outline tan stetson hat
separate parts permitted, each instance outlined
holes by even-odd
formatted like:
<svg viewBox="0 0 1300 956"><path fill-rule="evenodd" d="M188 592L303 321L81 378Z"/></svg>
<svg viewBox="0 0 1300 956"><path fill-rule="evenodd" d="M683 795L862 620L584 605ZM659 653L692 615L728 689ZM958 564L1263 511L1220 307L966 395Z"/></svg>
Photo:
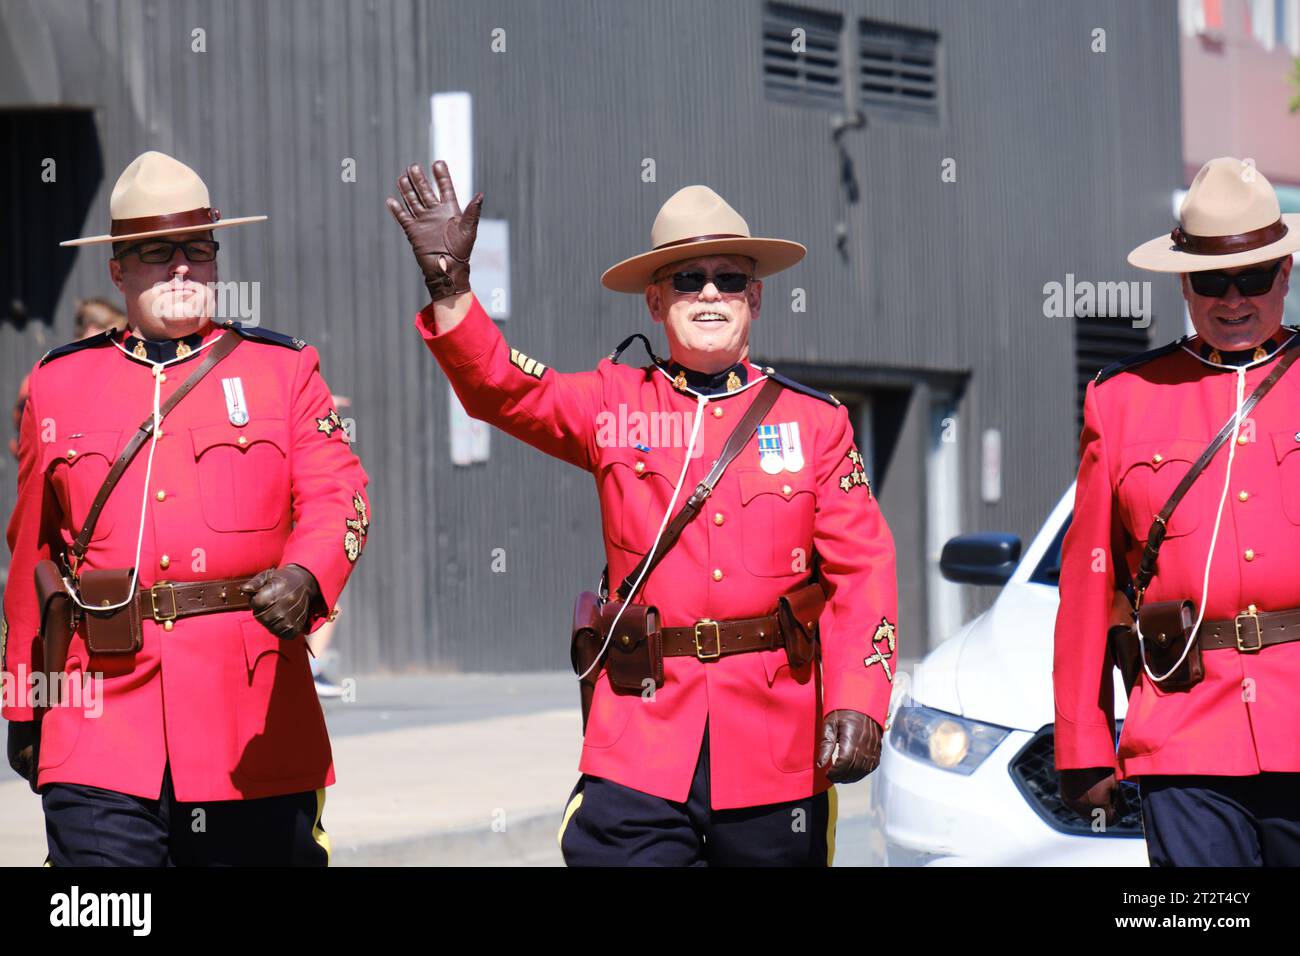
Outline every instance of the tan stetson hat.
<svg viewBox="0 0 1300 956"><path fill-rule="evenodd" d="M805 256L806 248L795 241L751 237L747 223L724 199L706 185L692 185L680 189L663 204L651 228L651 251L626 259L607 270L601 280L604 286L617 292L643 293L655 271L667 264L699 256L734 254L746 256L756 260L755 275L760 278L793 266Z"/></svg>
<svg viewBox="0 0 1300 956"><path fill-rule="evenodd" d="M1180 206L1180 224L1169 235L1150 240L1131 251L1127 262L1136 267L1156 272L1183 273L1233 268L1277 259L1300 250L1300 214L1281 214L1279 202L1270 182L1251 165L1229 156L1209 160L1198 172Z"/></svg>
<svg viewBox="0 0 1300 956"><path fill-rule="evenodd" d="M86 237L61 242L60 246L79 246L140 239L172 234L210 230L266 220L266 215L221 219L219 210L210 208L208 189L196 171L162 152L148 151L133 159L117 180L110 198L111 234Z"/></svg>

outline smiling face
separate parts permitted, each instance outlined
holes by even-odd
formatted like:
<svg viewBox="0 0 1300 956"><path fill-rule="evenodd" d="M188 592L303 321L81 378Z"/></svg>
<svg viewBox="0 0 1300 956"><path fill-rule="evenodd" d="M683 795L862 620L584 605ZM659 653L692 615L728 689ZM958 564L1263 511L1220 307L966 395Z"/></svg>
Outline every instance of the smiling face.
<svg viewBox="0 0 1300 956"><path fill-rule="evenodd" d="M721 293L714 281L707 281L699 292L681 293L674 289L671 277L676 272L701 272L710 277L729 272L752 276L755 263L750 258L734 255L717 255L679 261L658 270L645 292L646 304L654 321L664 325L672 359L682 365L703 373L715 373L747 360L750 323L758 318L761 304L761 280L753 279L743 292Z"/></svg>
<svg viewBox="0 0 1300 956"><path fill-rule="evenodd" d="M1283 321L1285 297L1289 286L1292 258L1286 255L1268 293L1257 296L1243 296L1235 285L1229 285L1224 295L1217 297L1199 295L1193 288L1188 274L1182 274L1182 287L1193 325L1198 335L1212 347L1222 351L1238 351L1254 349L1278 332ZM1266 262L1221 271L1230 275L1271 268L1275 262Z"/></svg>
<svg viewBox="0 0 1300 956"><path fill-rule="evenodd" d="M135 252L109 260L110 278L125 298L128 326L142 337L155 340L179 338L202 330L216 312L216 296L213 284L217 278L217 263L215 259L205 262L190 262L180 248L175 248L169 263L144 263ZM213 239L209 231L162 237L175 240L198 239Z"/></svg>

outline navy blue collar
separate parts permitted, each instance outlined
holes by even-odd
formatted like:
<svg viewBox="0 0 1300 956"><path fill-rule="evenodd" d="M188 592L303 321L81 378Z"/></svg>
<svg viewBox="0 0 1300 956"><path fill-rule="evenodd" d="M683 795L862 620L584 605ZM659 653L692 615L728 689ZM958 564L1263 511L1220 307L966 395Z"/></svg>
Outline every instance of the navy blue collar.
<svg viewBox="0 0 1300 956"><path fill-rule="evenodd" d="M675 361L659 365L673 380L676 387L682 391L684 386L701 395L710 396L726 394L736 391L748 384L748 369L744 363L738 363L728 368L715 373L704 373L686 367Z"/></svg>
<svg viewBox="0 0 1300 956"><path fill-rule="evenodd" d="M1277 350L1280 344L1275 338L1270 338L1253 349L1236 351L1222 351L1212 348L1208 343L1201 341L1198 346L1198 352L1205 360L1218 364L1234 366L1240 366L1260 361Z"/></svg>
<svg viewBox="0 0 1300 956"><path fill-rule="evenodd" d="M167 362L179 358L183 360L194 353L203 343L203 334L194 333L176 339L150 340L133 333L126 333L121 343L124 349L133 357L143 362L156 363Z"/></svg>

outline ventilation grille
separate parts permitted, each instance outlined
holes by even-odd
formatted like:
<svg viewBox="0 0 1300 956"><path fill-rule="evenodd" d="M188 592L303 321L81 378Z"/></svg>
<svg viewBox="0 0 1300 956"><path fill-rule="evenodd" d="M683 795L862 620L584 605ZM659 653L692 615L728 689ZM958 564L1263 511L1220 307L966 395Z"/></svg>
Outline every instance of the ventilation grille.
<svg viewBox="0 0 1300 956"><path fill-rule="evenodd" d="M861 109L870 116L937 123L940 113L938 50L938 35L933 32L863 20L859 22L858 92Z"/></svg>
<svg viewBox="0 0 1300 956"><path fill-rule="evenodd" d="M763 66L764 86L769 98L792 104L833 108L842 108L844 91L841 49L842 16L835 14L809 10L783 4L769 4L765 9L763 23Z"/></svg>
<svg viewBox="0 0 1300 956"><path fill-rule="evenodd" d="M1076 408L1078 429L1082 430L1084 397L1087 384L1094 379L1098 371L1127 356L1142 352L1150 348L1147 329L1133 328L1131 324L1115 318L1080 318L1075 319L1076 373Z"/></svg>
<svg viewBox="0 0 1300 956"><path fill-rule="evenodd" d="M1078 836L1104 838L1139 838L1143 836L1140 792L1137 784L1129 780L1119 783L1128 809L1116 823L1100 831L1095 831L1065 806L1059 795L1059 773L1054 766L1054 734L1052 725L1046 725L1034 736L1010 762L1009 771L1015 784L1030 805L1047 824L1059 832ZM1122 727L1122 721L1117 721L1116 730Z"/></svg>

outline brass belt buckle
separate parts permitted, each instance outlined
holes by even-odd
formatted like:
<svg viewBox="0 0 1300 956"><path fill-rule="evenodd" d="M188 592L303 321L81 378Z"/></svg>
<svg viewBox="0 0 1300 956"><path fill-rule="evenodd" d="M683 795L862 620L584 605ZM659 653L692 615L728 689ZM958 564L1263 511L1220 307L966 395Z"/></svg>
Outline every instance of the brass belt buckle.
<svg viewBox="0 0 1300 956"><path fill-rule="evenodd" d="M1239 651L1245 653L1252 653L1259 652L1262 648L1262 631L1260 627L1256 605L1250 604L1246 612L1237 615L1234 621L1236 646ZM1242 619L1253 620L1256 640L1254 644L1243 644L1242 635Z"/></svg>
<svg viewBox="0 0 1300 956"><path fill-rule="evenodd" d="M703 619L694 626L694 639L697 658L702 661L719 659L721 655L721 649L720 630L718 622L708 619ZM701 628L711 627L713 628L713 639L716 650L706 653L701 646Z"/></svg>
<svg viewBox="0 0 1300 956"><path fill-rule="evenodd" d="M151 616L155 622L163 623L177 620L178 612L174 589L170 583L163 582L151 586L149 590L152 608ZM160 589L164 589L171 602L170 613L165 615L160 613L157 593Z"/></svg>

